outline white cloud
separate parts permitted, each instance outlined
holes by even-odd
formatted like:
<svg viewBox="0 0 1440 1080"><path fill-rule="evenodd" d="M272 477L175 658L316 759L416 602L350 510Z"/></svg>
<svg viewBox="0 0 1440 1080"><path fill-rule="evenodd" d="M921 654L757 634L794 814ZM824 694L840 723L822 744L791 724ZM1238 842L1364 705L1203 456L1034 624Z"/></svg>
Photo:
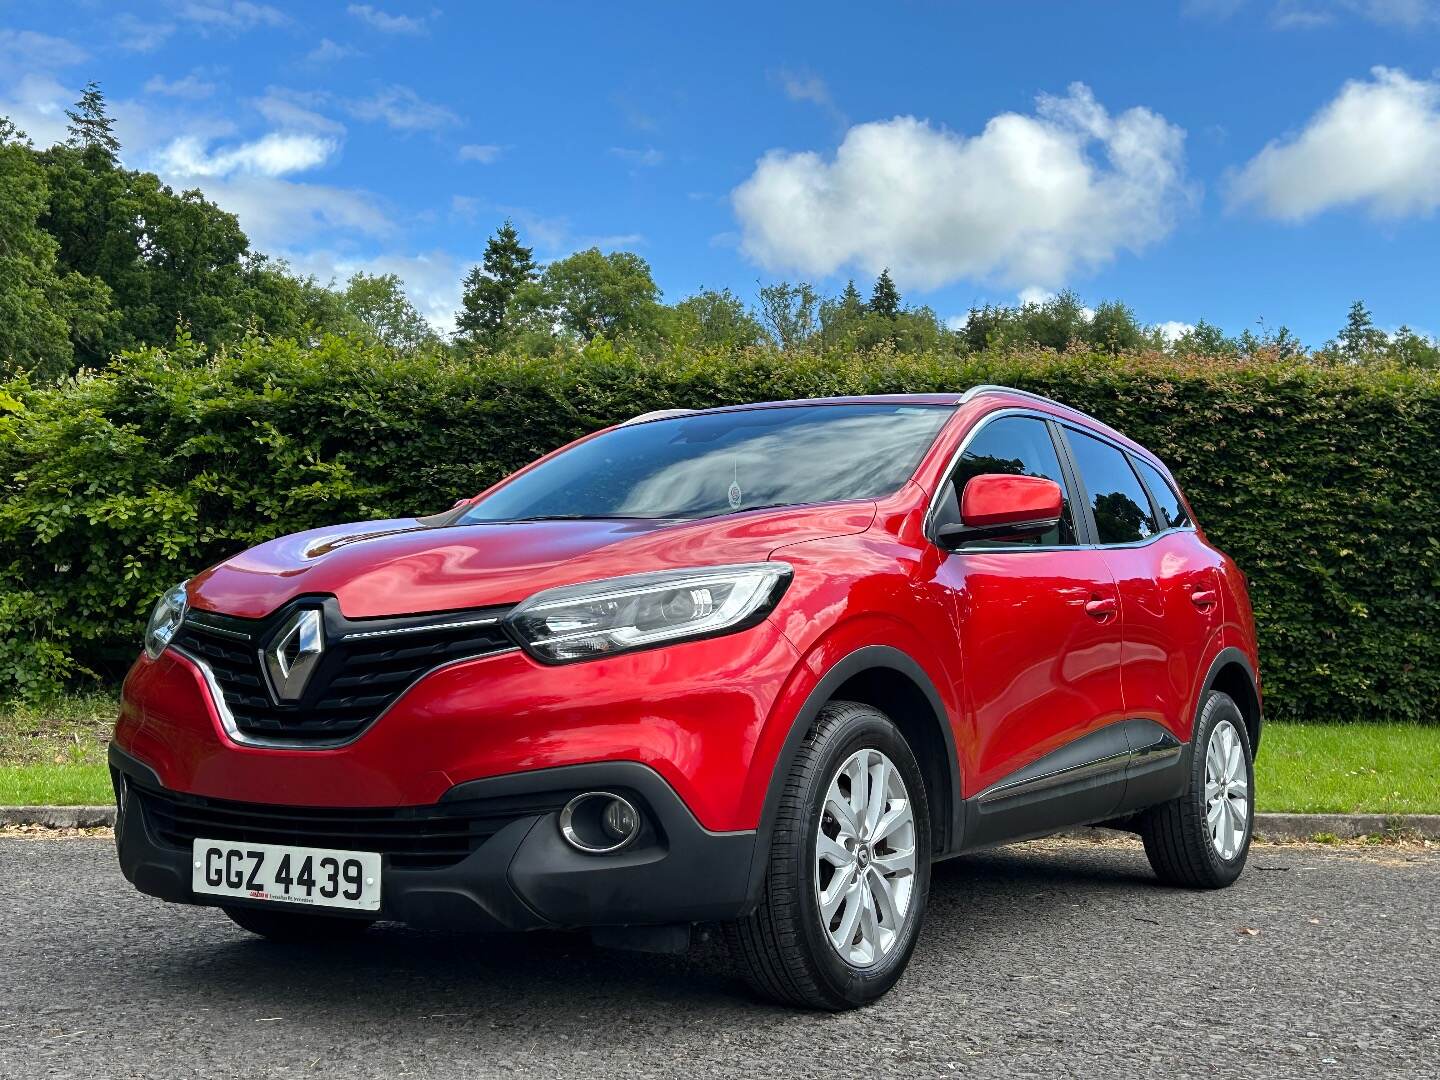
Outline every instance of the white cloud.
<svg viewBox="0 0 1440 1080"><path fill-rule="evenodd" d="M255 108L268 121L280 129L319 132L337 135L345 133L344 125L318 112L317 108L328 103L329 99L325 93L316 91L297 91L270 85L264 95L253 102Z"/></svg>
<svg viewBox="0 0 1440 1080"><path fill-rule="evenodd" d="M425 19L402 15L392 15L367 4L350 4L346 9L349 14L359 19L374 29L383 33L404 34L420 34L425 32Z"/></svg>
<svg viewBox="0 0 1440 1080"><path fill-rule="evenodd" d="M1333 25L1345 18L1360 18L1382 25L1411 29L1440 21L1440 0L1269 0L1259 6L1271 25L1279 29L1294 29L1303 30ZM1249 5L1246 0L1188 0L1183 9L1190 15L1226 19Z"/></svg>
<svg viewBox="0 0 1440 1080"><path fill-rule="evenodd" d="M124 50L135 52L147 52L152 51L167 40L175 31L174 23L147 21L129 13L124 13L115 17L113 24L116 43Z"/></svg>
<svg viewBox="0 0 1440 1080"><path fill-rule="evenodd" d="M653 147L639 148L611 147L608 152L637 168L651 168L659 166L666 159L663 152Z"/></svg>
<svg viewBox="0 0 1440 1080"><path fill-rule="evenodd" d="M1440 82L1413 79L1398 70L1376 66L1370 80L1351 80L1296 135L1272 142L1231 178L1230 193L1233 205L1251 205L1270 218L1300 221L1337 206L1362 206L1376 216L1392 218L1433 212L1440 204Z"/></svg>
<svg viewBox="0 0 1440 1080"><path fill-rule="evenodd" d="M274 132L255 140L210 152L207 139L191 135L179 136L159 153L157 165L160 172L180 177L224 177L236 172L264 177L277 177L314 168L325 163L339 148L336 140L307 133L286 133Z"/></svg>
<svg viewBox="0 0 1440 1080"><path fill-rule="evenodd" d="M1191 332L1196 328L1192 324L1172 320L1158 323L1155 328L1159 331L1166 342L1173 343Z"/></svg>
<svg viewBox="0 0 1440 1080"><path fill-rule="evenodd" d="M784 92L789 99L798 102L807 102L827 108L832 107L833 101L829 88L823 79L811 73L782 70L779 74Z"/></svg>
<svg viewBox="0 0 1440 1080"><path fill-rule="evenodd" d="M179 17L206 29L215 29L231 31L245 31L259 26L276 27L288 24L290 20L287 15L273 6L242 0L189 0L178 6L177 13Z"/></svg>
<svg viewBox="0 0 1440 1080"><path fill-rule="evenodd" d="M196 100L210 96L216 88L214 84L203 80L194 72L182 78L168 81L163 76L155 75L144 83L144 91L147 93L192 100Z"/></svg>
<svg viewBox="0 0 1440 1080"><path fill-rule="evenodd" d="M255 249L273 254L286 252L292 245L314 238L343 237L347 242L357 235L384 237L394 234L395 226L373 195L362 191L294 181L268 176L238 174L224 179L209 178L202 186L205 196L236 215Z"/></svg>
<svg viewBox="0 0 1440 1080"><path fill-rule="evenodd" d="M992 118L979 135L966 136L909 116L852 126L829 162L814 152L772 151L759 161L753 174L731 194L743 234L742 251L766 268L829 276L850 265L872 274L887 266L903 284L929 289L960 278L994 278L1020 285L1057 286L1075 270L1104 263L1122 249L1139 250L1169 234L1175 213L1193 197L1184 177L1183 131L1149 109L1133 108L1112 117L1085 86L1076 83L1065 97L1040 96L1035 115L1003 114Z"/></svg>
<svg viewBox="0 0 1440 1080"><path fill-rule="evenodd" d="M483 204L479 198L457 194L452 196L451 203L451 216L458 220L473 224L477 219Z"/></svg>
<svg viewBox="0 0 1440 1080"><path fill-rule="evenodd" d="M78 98L78 93L67 89L48 74L29 73L21 76L0 98L0 115L6 116L39 147L46 147L62 141L67 137L68 118L65 113L68 103Z"/></svg>
<svg viewBox="0 0 1440 1080"><path fill-rule="evenodd" d="M65 39L27 30L18 31L0 28L0 56L3 60L3 66L12 70L52 70L76 65L86 60L89 55L86 50Z"/></svg>
<svg viewBox="0 0 1440 1080"><path fill-rule="evenodd" d="M392 128L404 131L433 130L459 123L461 119L453 111L441 105L425 101L413 90L404 86L395 85L381 89L373 97L353 103L351 111L361 119L382 121Z"/></svg>
<svg viewBox="0 0 1440 1080"><path fill-rule="evenodd" d="M281 253L292 268L302 274L312 274L321 281L342 284L357 272L378 275L394 273L400 277L411 300L437 331L448 334L454 329L454 314L459 309L464 274L472 263L448 252L437 250L412 254L389 252L365 255L322 249Z"/></svg>
<svg viewBox="0 0 1440 1080"><path fill-rule="evenodd" d="M314 64L329 64L353 56L360 55L359 51L352 46L338 43L325 36L306 56L307 62Z"/></svg>
<svg viewBox="0 0 1440 1080"><path fill-rule="evenodd" d="M498 160L503 152L504 147L494 144L467 144L459 147L458 156L461 161L472 161L484 164L490 164Z"/></svg>
<svg viewBox="0 0 1440 1080"><path fill-rule="evenodd" d="M1022 306L1034 304L1041 305L1056 296L1053 291L1034 286L1019 290L1018 303Z"/></svg>

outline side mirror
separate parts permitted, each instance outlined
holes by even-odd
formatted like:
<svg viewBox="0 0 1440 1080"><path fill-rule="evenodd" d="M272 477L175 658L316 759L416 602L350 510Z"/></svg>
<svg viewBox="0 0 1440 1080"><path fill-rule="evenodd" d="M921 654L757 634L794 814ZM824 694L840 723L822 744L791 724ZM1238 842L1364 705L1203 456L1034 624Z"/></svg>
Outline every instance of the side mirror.
<svg viewBox="0 0 1440 1080"><path fill-rule="evenodd" d="M1059 485L1052 480L1036 477L1001 474L983 474L970 478L963 491L961 501L961 523L942 526L937 533L938 543L949 550L971 541L993 539L1023 539L1041 535L1058 525L1063 509L1063 494Z"/></svg>

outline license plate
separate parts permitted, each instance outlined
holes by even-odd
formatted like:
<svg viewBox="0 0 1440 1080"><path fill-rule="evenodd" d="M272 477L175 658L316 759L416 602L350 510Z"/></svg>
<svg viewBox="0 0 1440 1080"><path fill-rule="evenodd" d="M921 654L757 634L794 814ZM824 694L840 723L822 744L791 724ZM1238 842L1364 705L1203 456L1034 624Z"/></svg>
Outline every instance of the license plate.
<svg viewBox="0 0 1440 1080"><path fill-rule="evenodd" d="M381 898L381 855L374 853L197 839L193 842L192 887L194 892L259 901L378 911Z"/></svg>

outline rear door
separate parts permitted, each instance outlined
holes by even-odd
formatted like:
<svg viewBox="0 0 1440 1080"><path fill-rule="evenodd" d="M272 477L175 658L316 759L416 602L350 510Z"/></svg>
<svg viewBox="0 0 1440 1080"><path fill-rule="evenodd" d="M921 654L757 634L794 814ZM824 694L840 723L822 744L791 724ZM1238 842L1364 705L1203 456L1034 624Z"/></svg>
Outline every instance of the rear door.
<svg viewBox="0 0 1440 1080"><path fill-rule="evenodd" d="M1123 637L1122 683L1125 713L1139 759L1125 801L1126 809L1169 796L1163 791L1150 791L1151 782L1165 785L1175 778L1143 780L1138 765L1169 766L1179 761L1179 744L1190 741L1194 700L1211 641L1220 628L1219 557L1199 540L1167 478L1145 460L1097 434L1066 425L1065 432L1078 475L1092 509L1096 537L1119 591Z"/></svg>
<svg viewBox="0 0 1440 1080"><path fill-rule="evenodd" d="M1115 750L1085 738L1124 717L1120 670L1122 655L1117 589L1102 552L1088 548L1054 424L1041 416L1013 411L988 416L968 438L936 507L932 529L959 518L959 498L968 479L987 472L1032 475L1055 480L1067 494L1062 523L1047 535L1027 541L985 541L946 554L936 578L952 595L970 729L961 744L967 796L977 796L979 810L967 828L966 846L1103 816L1118 803L1120 789L1086 768ZM1106 761L1100 771L1123 781L1123 762ZM1084 787L1078 798L1065 786L1074 780ZM1078 765L1079 771L1054 779Z"/></svg>

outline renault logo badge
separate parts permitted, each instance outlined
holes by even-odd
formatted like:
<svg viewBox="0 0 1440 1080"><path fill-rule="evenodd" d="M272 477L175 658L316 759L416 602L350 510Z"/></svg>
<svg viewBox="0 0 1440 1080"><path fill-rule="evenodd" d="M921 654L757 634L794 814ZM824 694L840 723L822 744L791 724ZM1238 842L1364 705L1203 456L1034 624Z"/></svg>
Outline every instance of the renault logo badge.
<svg viewBox="0 0 1440 1080"><path fill-rule="evenodd" d="M274 694L279 702L295 702L301 697L310 677L324 650L324 638L321 612L315 609L304 609L295 612L286 620L270 644L261 654Z"/></svg>

